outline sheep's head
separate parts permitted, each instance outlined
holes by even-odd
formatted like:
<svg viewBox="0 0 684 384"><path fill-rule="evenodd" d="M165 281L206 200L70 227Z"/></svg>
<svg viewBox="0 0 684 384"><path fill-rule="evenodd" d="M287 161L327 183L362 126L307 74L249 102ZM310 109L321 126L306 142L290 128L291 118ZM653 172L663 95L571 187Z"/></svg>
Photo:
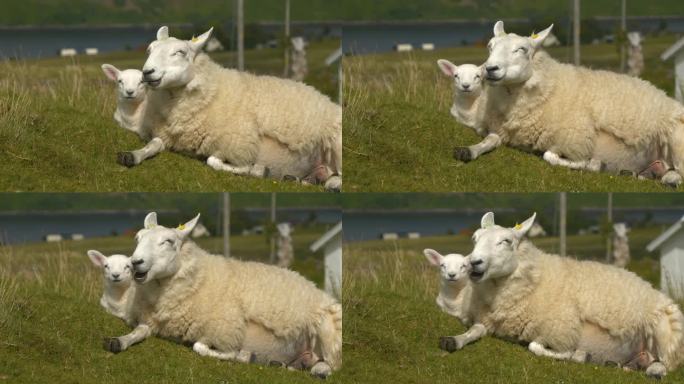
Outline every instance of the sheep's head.
<svg viewBox="0 0 684 384"><path fill-rule="evenodd" d="M188 84L194 78L193 61L209 40L213 30L213 27L198 37L188 40L182 40L168 36L168 27L164 26L157 31L157 40L152 42L147 49L148 57L143 68L144 81L153 88L159 88L164 89L182 87Z"/></svg>
<svg viewBox="0 0 684 384"><path fill-rule="evenodd" d="M157 214L153 212L147 215L144 222L144 227L136 234L137 246L131 258L134 272L134 281L143 284L149 281L173 276L178 270L180 266L179 254L183 243L189 236L199 220L199 214L191 220L177 228L168 228L157 224Z"/></svg>
<svg viewBox="0 0 684 384"><path fill-rule="evenodd" d="M139 102L143 100L145 96L146 87L143 81L143 75L141 71L133 69L129 69L121 71L112 65L108 64L103 64L101 68L107 77L111 80L117 83L118 91L118 96L120 100L138 101Z"/></svg>
<svg viewBox="0 0 684 384"><path fill-rule="evenodd" d="M441 59L438 61L438 65L444 74L454 79L456 91L460 93L471 93L474 95L478 95L482 88L482 84L483 68L472 64L463 64L459 66L456 65L447 60Z"/></svg>
<svg viewBox="0 0 684 384"><path fill-rule="evenodd" d="M470 270L470 264L468 258L460 254L451 254L443 255L432 249L425 249L424 254L428 260L432 265L440 268L440 273L442 280L446 283L456 283L468 277Z"/></svg>
<svg viewBox="0 0 684 384"><path fill-rule="evenodd" d="M95 266L103 269L104 277L106 280L114 284L121 285L125 285L130 283L132 276L132 267L130 258L124 255L115 254L108 257L96 250L90 250L86 253Z"/></svg>
<svg viewBox="0 0 684 384"><path fill-rule="evenodd" d="M504 30L504 25L502 21L498 21L494 27L494 37L488 42L489 56L485 64L485 68L486 78L489 83L494 85L503 84L516 84L523 83L530 79L533 73L532 62L532 58L537 51L551 32L553 25L538 33L534 33L528 37L522 36L512 33L507 34Z"/></svg>
<svg viewBox="0 0 684 384"><path fill-rule="evenodd" d="M474 282L481 282L490 279L505 277L513 273L519 264L515 253L522 239L532 226L536 217L536 213L522 223L512 228L505 228L494 224L494 215L491 211L482 216L481 227L473 234L474 248L469 256L471 265L470 279Z"/></svg>

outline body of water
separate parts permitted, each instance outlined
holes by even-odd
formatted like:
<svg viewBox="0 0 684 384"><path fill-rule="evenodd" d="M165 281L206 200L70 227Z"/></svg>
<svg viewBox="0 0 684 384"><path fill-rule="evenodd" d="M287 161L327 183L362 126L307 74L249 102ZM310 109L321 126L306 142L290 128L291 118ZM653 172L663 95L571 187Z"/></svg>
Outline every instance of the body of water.
<svg viewBox="0 0 684 384"><path fill-rule="evenodd" d="M6 244L18 244L38 242L44 241L44 237L49 234L60 234L67 238L74 234L82 234L87 238L109 236L117 234L132 233L140 229L147 211L119 211L117 212L90 212L30 213L0 213L0 240ZM342 216L339 209L296 209L277 209L276 216L278 222L302 223L313 217L317 223L332 224L339 222ZM249 209L244 211L249 219L256 225L267 221L270 216L270 209ZM179 211L158 211L160 224L175 225L176 220L184 220ZM219 221L219 213L215 212L215 217L209 218L215 222Z"/></svg>
<svg viewBox="0 0 684 384"><path fill-rule="evenodd" d="M384 23L349 25L344 26L343 48L345 53L363 54L387 52L393 51L397 44L411 44L415 49L419 49L423 43L432 43L437 48L454 47L487 42L492 36L492 30L495 20L475 20L471 21L437 22L431 23ZM636 18L628 20L628 31L639 31L645 34L657 31L663 27L667 31L673 33L684 33L684 17L660 19L656 18ZM593 21L605 35L614 33L619 21L611 19L597 19ZM506 22L506 27L524 26L529 25L529 21L523 20ZM566 26L564 30L571 30Z"/></svg>

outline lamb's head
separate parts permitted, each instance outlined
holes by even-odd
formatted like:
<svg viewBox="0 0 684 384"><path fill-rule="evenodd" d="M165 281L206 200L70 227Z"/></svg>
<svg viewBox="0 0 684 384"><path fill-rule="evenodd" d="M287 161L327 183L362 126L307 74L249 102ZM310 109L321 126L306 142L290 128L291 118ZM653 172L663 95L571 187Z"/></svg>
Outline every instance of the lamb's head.
<svg viewBox="0 0 684 384"><path fill-rule="evenodd" d="M504 25L502 21L498 21L494 27L494 37L488 42L489 56L485 64L485 72L488 83L495 85L517 84L524 83L532 77L533 72L532 59L552 30L553 25L538 33L534 33L529 37L522 36L512 33L507 34L504 30Z"/></svg>
<svg viewBox="0 0 684 384"><path fill-rule="evenodd" d="M479 67L472 64L463 64L459 66L456 65L447 60L441 59L438 61L438 65L444 74L454 79L456 92L461 93L471 93L474 95L478 95L482 88L483 67Z"/></svg>
<svg viewBox="0 0 684 384"><path fill-rule="evenodd" d="M96 250L88 250L87 255L95 266L103 269L104 277L109 283L117 285L126 285L130 284L132 277L132 266L130 258L128 256L116 254L108 257Z"/></svg>
<svg viewBox="0 0 684 384"><path fill-rule="evenodd" d="M143 81L143 76L142 71L134 69L128 69L121 71L112 65L108 64L103 64L101 68L107 77L111 80L117 83L118 95L120 100L136 101L139 102L145 98L146 87Z"/></svg>
<svg viewBox="0 0 684 384"><path fill-rule="evenodd" d="M536 213L522 223L512 228L505 228L494 224L494 216L493 212L488 212L481 218L481 227L473 234L474 248L469 256L471 265L470 279L474 282L478 282L505 277L513 273L518 265L516 251L523 238L532 226L536 217Z"/></svg>
<svg viewBox="0 0 684 384"><path fill-rule="evenodd" d="M173 276L180 268L179 256L182 245L192 232L199 219L199 214L190 221L175 228L168 228L157 224L157 214L153 212L147 215L144 222L144 227L136 234L137 246L131 258L134 272L134 280L138 283L143 284L152 280L161 279Z"/></svg>
<svg viewBox="0 0 684 384"><path fill-rule="evenodd" d="M470 263L467 257L460 254L451 254L443 255L432 249L424 249L424 254L428 260L432 265L440 268L440 273L442 281L448 284L462 281L467 278L470 272Z"/></svg>
<svg viewBox="0 0 684 384"><path fill-rule="evenodd" d="M193 67L193 63L196 57L202 50L208 41L212 33L213 28L198 37L188 41L175 38L169 36L167 26L162 26L157 33L157 40L152 42L147 49L148 55L147 59L143 67L144 80L150 87L164 89L183 87L189 83L194 78L195 72Z"/></svg>

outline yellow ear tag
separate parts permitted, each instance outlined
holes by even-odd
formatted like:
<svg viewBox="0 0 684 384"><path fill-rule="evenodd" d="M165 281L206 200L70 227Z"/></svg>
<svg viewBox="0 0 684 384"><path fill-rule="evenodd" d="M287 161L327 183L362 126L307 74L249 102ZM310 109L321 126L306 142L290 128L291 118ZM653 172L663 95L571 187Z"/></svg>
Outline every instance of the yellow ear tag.
<svg viewBox="0 0 684 384"><path fill-rule="evenodd" d="M193 36L191 40L191 42L195 43L196 42L198 41L198 38L194 36Z"/></svg>
<svg viewBox="0 0 684 384"><path fill-rule="evenodd" d="M181 224L176 228L179 230L184 230L185 228L185 224Z"/></svg>
<svg viewBox="0 0 684 384"><path fill-rule="evenodd" d="M533 39L537 39L539 36L538 34L534 33L531 35L532 40Z"/></svg>
<svg viewBox="0 0 684 384"><path fill-rule="evenodd" d="M522 228L522 225L518 223L516 223L516 226L515 224L514 229L519 230Z"/></svg>

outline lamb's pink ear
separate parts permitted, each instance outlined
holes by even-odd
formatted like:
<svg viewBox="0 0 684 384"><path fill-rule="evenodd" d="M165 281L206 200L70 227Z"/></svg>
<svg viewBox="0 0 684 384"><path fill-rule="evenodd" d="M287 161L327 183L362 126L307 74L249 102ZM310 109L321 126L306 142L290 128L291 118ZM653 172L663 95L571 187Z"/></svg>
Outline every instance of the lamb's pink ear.
<svg viewBox="0 0 684 384"><path fill-rule="evenodd" d="M436 251L432 249L424 249L424 254L430 263L434 266L440 266L444 257L441 254Z"/></svg>
<svg viewBox="0 0 684 384"><path fill-rule="evenodd" d="M494 37L501 37L506 35L506 33L504 29L504 25L503 21L500 20L496 22L493 29Z"/></svg>
<svg viewBox="0 0 684 384"><path fill-rule="evenodd" d="M531 42L532 46L536 49L540 47L543 43L545 39L549 36L553 27L553 23L551 26L542 31L538 33L533 33L530 37Z"/></svg>
<svg viewBox="0 0 684 384"><path fill-rule="evenodd" d="M456 74L457 66L449 61L444 59L438 59L437 63L439 67L446 76L452 77Z"/></svg>
<svg viewBox="0 0 684 384"><path fill-rule="evenodd" d="M213 27L211 27L208 31L197 37L191 38L190 43L194 51L197 52L201 51L208 42L213 32Z"/></svg>
<svg viewBox="0 0 684 384"><path fill-rule="evenodd" d="M197 224L200 217L200 214L199 214L192 219L184 224L179 225L176 229L179 233L179 234L182 238L186 238L190 235Z"/></svg>
<svg viewBox="0 0 684 384"><path fill-rule="evenodd" d="M516 224L514 228L513 227L515 234L518 238L522 238L525 234L526 235L533 225L536 217L536 211L531 217L526 220L521 224Z"/></svg>
<svg viewBox="0 0 684 384"><path fill-rule="evenodd" d="M169 31L167 26L161 26L157 32L157 40L164 40L169 38Z"/></svg>
<svg viewBox="0 0 684 384"><path fill-rule="evenodd" d="M106 76L111 80L116 82L118 80L120 71L115 67L113 65L107 64L103 64L101 67Z"/></svg>
<svg viewBox="0 0 684 384"><path fill-rule="evenodd" d="M105 255L96 250L88 250L87 253L88 256L94 265L99 268L103 268L105 266L106 260L107 259Z"/></svg>

